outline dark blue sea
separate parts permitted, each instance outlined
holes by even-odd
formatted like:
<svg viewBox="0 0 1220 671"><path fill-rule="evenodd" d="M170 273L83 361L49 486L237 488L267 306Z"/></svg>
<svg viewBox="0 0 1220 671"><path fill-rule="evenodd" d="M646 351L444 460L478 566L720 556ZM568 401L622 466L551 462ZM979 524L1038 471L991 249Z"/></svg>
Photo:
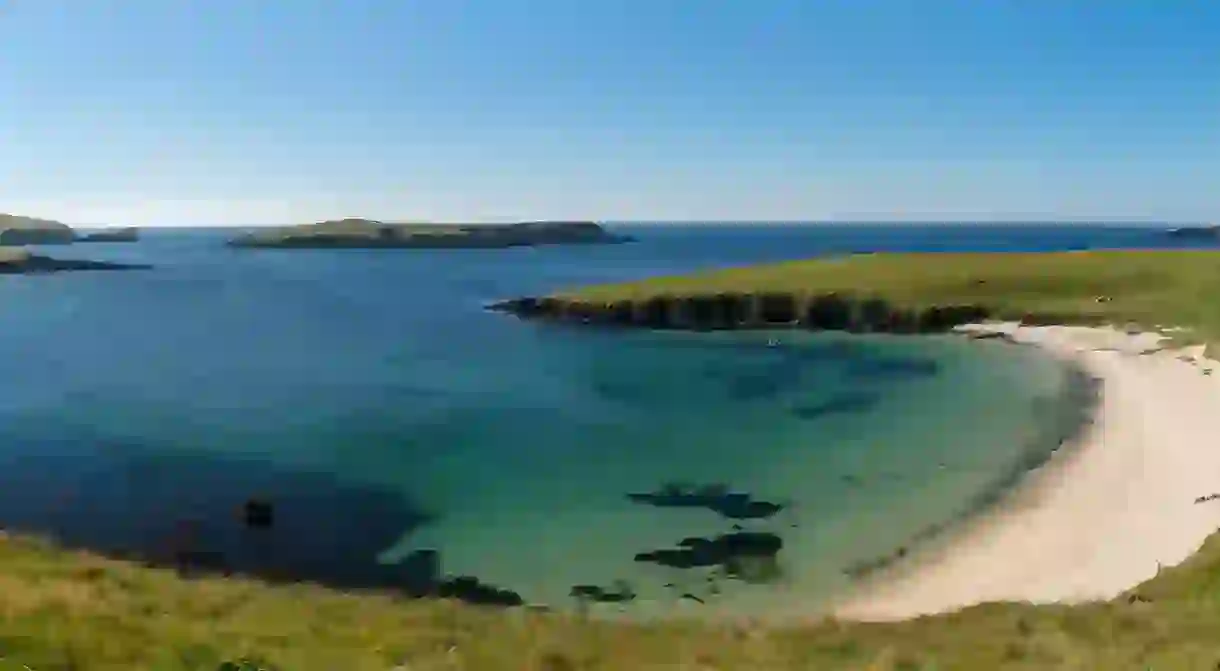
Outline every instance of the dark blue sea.
<svg viewBox="0 0 1220 671"><path fill-rule="evenodd" d="M494 250L233 250L222 246L226 230L148 229L140 243L54 248L53 255L152 263L152 271L0 277L0 527L53 535L66 543L158 563L185 563L285 580L308 580L344 587L391 587L463 574L516 593L527 603L572 609L572 585L631 586L635 601L593 607L613 614L779 613L809 609L852 588L844 568L886 555L975 508L1056 447L1060 436L1051 428L1071 388L1069 372L1030 349L950 338L782 334L778 346L767 346L772 334L609 332L526 323L482 309L488 301L600 282L853 251L944 250L995 251L1167 246L1171 241L1154 230L1129 227L1018 225L638 225L622 226L640 240L626 245ZM774 575L754 582L718 577L707 567L681 568L637 560L637 554L740 531L781 537ZM627 497L668 486L743 493L780 511L743 520L706 506L656 506ZM249 529L240 512L250 498L274 503L274 525Z"/></svg>

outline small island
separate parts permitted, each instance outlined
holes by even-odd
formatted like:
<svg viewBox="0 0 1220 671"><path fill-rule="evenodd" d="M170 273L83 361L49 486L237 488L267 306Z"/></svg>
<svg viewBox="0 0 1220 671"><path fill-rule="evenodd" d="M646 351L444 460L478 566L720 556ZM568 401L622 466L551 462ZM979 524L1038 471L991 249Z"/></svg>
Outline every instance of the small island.
<svg viewBox="0 0 1220 671"><path fill-rule="evenodd" d="M630 237L611 233L595 222L579 221L549 221L508 224L464 224L394 223L358 218L350 218L303 225L273 228L246 234L228 241L228 245L237 248L355 248L359 249L388 248L454 249L473 248L480 249L548 245L611 244L632 241Z"/></svg>
<svg viewBox="0 0 1220 671"><path fill-rule="evenodd" d="M1166 235L1172 238L1215 241L1220 239L1220 225L1203 225L1201 226L1190 226L1173 228L1166 230Z"/></svg>
<svg viewBox="0 0 1220 671"><path fill-rule="evenodd" d="M137 242L139 239L139 229L136 227L118 227L100 230L90 233L78 234L75 242L94 243L124 243Z"/></svg>
<svg viewBox="0 0 1220 671"><path fill-rule="evenodd" d="M59 259L33 254L23 249L0 249L0 275L31 274L42 274L69 271L108 270L129 270L148 269L152 267L144 264L131 264L75 259Z"/></svg>
<svg viewBox="0 0 1220 671"><path fill-rule="evenodd" d="M71 244L76 240L76 234L72 228L66 224L53 220L0 213L0 246Z"/></svg>

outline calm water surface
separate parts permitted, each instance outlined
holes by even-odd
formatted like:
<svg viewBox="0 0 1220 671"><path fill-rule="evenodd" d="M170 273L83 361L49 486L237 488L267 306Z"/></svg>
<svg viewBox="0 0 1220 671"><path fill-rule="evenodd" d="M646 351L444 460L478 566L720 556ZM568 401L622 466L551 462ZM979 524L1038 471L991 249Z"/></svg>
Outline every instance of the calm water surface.
<svg viewBox="0 0 1220 671"><path fill-rule="evenodd" d="M0 526L55 534L69 543L165 561L186 543L226 566L271 577L315 580L342 586L392 585L416 578L419 549L436 549L443 574L467 574L553 608L573 607L572 585L628 583L639 596L628 606L597 606L613 614L778 613L807 608L851 585L843 568L893 552L922 531L968 511L1054 447L1070 377L1032 350L948 339L782 334L779 347L767 347L768 334L610 333L521 322L480 309L488 300L596 282L858 250L1029 250L1163 246L1169 241L1143 229L1063 227L788 226L639 226L636 245L465 251L233 251L220 246L222 231L152 231L138 244L57 248L56 255L152 262L156 271L0 278L0 321ZM783 540L774 576L762 584L708 578L706 569L681 569L635 560L636 554L739 530L773 534ZM727 486L783 509L764 519L734 520L707 508L646 506L627 497L668 483ZM235 511L252 496L276 502L276 523L272 529L244 529Z"/></svg>

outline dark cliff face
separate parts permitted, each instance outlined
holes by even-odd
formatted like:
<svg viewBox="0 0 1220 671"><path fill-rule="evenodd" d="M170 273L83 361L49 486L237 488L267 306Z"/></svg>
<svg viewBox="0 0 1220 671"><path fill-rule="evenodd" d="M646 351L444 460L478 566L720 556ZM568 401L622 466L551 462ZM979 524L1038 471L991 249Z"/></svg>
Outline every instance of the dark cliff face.
<svg viewBox="0 0 1220 671"><path fill-rule="evenodd" d="M489 309L510 313L524 319L541 319L576 323L657 329L702 330L798 328L866 333L928 333L945 332L958 325L988 318L991 311L980 305L956 305L934 306L916 310L897 307L880 298L848 296L831 293L807 297L783 293L745 294L720 293L712 295L673 296L657 296L638 301L622 301L611 303L592 303L548 297L529 297L509 300L491 305Z"/></svg>
<svg viewBox="0 0 1220 671"><path fill-rule="evenodd" d="M481 224L400 224L361 219L345 219L302 226L256 232L229 241L229 246L243 248L413 248L432 249L499 248L525 246L575 244L606 244L626 242L631 238L612 234L595 222L528 222L503 225Z"/></svg>

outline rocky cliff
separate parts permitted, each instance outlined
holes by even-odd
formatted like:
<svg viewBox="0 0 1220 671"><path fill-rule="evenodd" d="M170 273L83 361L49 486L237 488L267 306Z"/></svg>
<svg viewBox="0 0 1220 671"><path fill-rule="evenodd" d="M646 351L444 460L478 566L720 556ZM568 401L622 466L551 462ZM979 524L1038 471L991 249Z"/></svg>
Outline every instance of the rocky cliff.
<svg viewBox="0 0 1220 671"><path fill-rule="evenodd" d="M988 318L991 312L984 306L967 304L932 306L916 310L894 306L880 298L846 296L834 293L809 296L775 292L756 294L720 293L716 294L656 296L641 300L626 300L604 303L551 297L514 299L493 304L488 309L510 313L522 318L655 329L704 330L799 328L856 332L920 333L947 331L958 325Z"/></svg>

